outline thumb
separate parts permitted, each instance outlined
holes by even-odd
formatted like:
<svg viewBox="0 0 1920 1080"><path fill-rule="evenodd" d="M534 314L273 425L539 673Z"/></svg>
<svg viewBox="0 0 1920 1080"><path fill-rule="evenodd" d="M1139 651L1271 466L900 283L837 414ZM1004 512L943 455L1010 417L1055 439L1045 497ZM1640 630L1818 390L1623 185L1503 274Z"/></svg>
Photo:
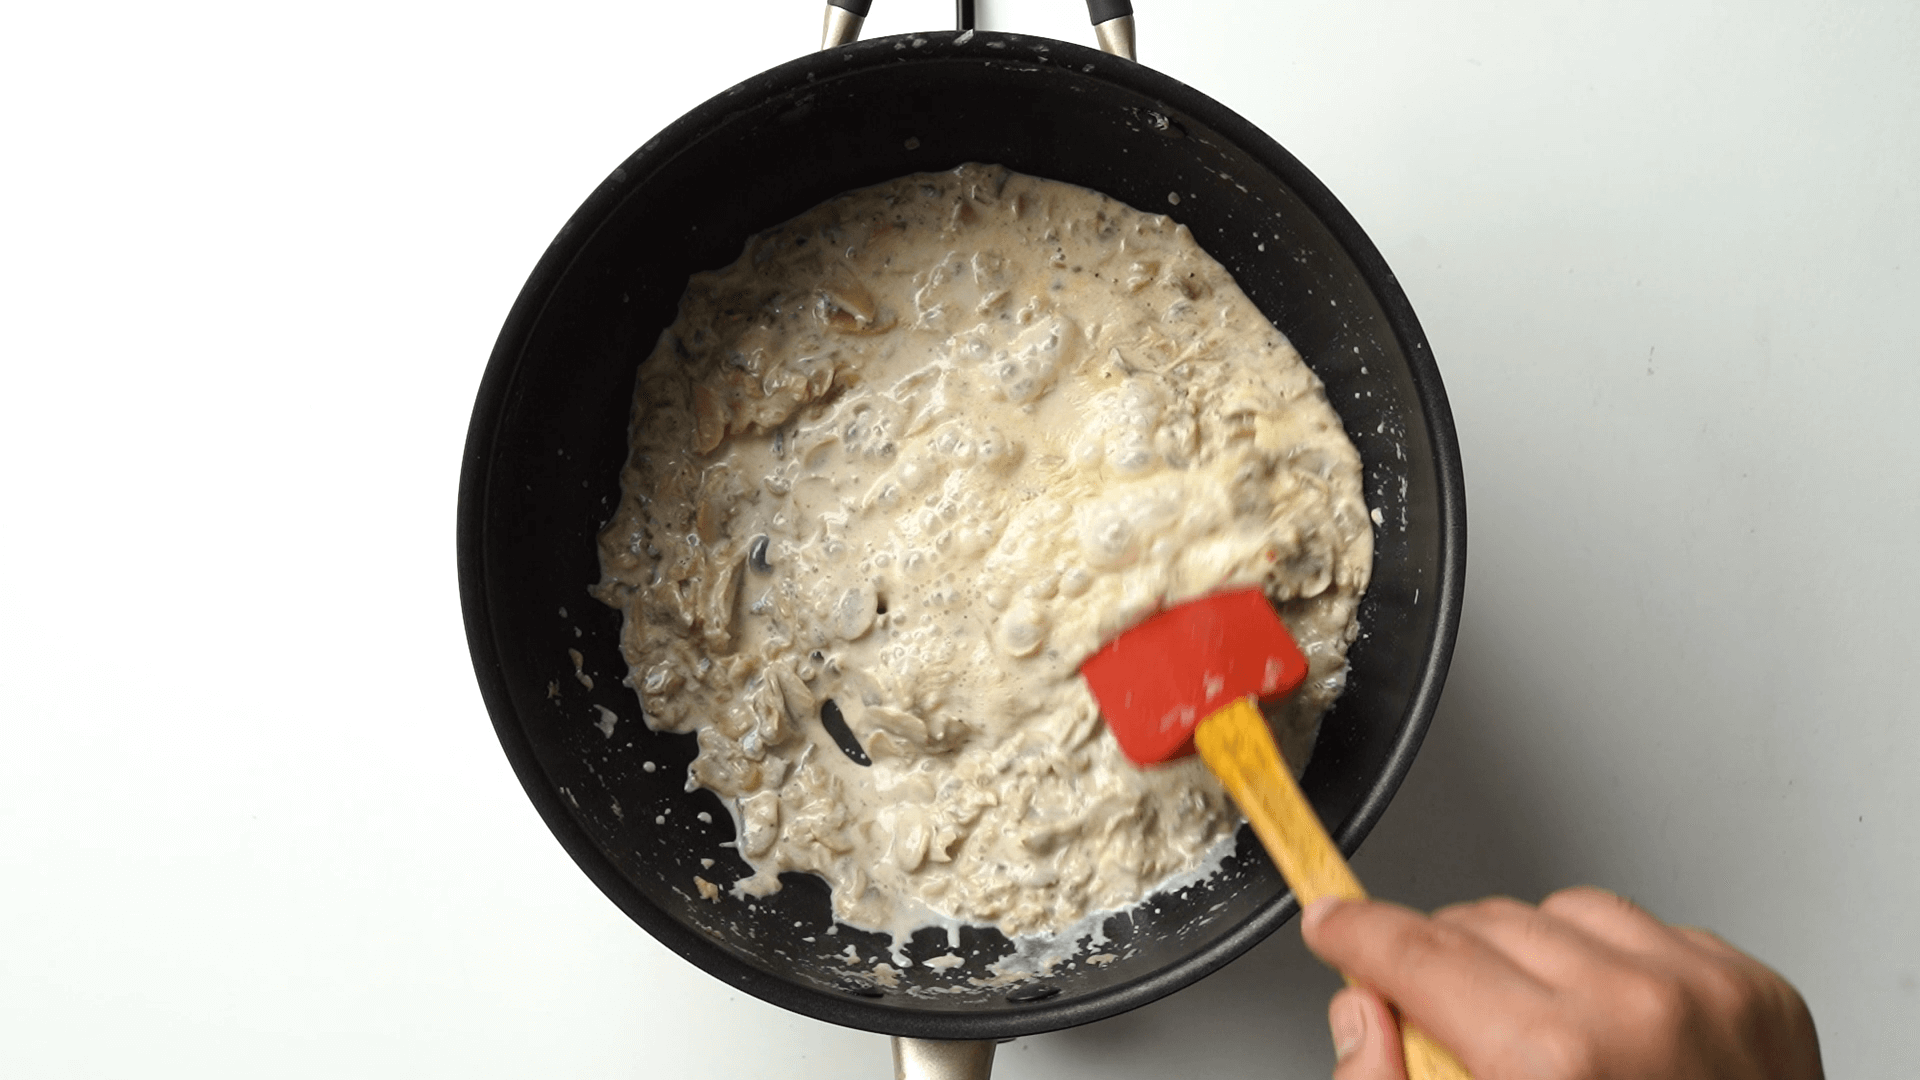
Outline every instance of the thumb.
<svg viewBox="0 0 1920 1080"><path fill-rule="evenodd" d="M1337 1059L1332 1080L1407 1080L1397 1024L1383 999L1362 987L1347 987L1334 996L1329 1007L1329 1021Z"/></svg>

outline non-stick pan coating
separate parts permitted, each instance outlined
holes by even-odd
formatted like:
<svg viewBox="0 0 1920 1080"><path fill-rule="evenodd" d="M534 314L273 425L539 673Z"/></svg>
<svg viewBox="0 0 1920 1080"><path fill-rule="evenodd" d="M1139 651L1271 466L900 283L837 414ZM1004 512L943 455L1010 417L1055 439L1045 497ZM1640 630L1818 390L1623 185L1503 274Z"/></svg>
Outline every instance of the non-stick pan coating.
<svg viewBox="0 0 1920 1080"><path fill-rule="evenodd" d="M619 615L586 595L598 575L594 537L617 503L635 369L674 314L690 273L731 263L749 236L848 189L975 160L1089 187L1182 222L1295 344L1323 381L1365 463L1368 504L1380 511L1373 582L1363 605L1348 690L1326 719L1304 786L1348 853L1360 843L1409 767L1443 683L1458 615L1465 558L1464 493L1451 416L1423 335L1396 281L1356 224L1308 171L1259 130L1203 95L1147 68L1064 42L977 31L962 42L949 32L880 39L805 57L749 80L694 110L628 159L587 200L544 255L508 317L481 385L466 449L458 514L462 599L476 671L501 741L530 798L579 865L633 920L703 969L768 1001L836 1023L918 1038L997 1039L1078 1024L1139 1006L1217 969L1289 918L1294 904L1247 830L1219 878L1107 921L1109 964L1063 967L1039 983L980 987L967 982L1011 947L996 931L962 931L963 970L905 969L894 987L870 976L888 942L832 923L822 883L789 874L784 891L756 903L702 901L693 876L725 886L748 871L729 848L731 821L713 794L683 790L693 739L648 732L617 649ZM948 951L944 934L925 932L907 950L919 960ZM592 688L577 678L569 650L579 650Z"/></svg>

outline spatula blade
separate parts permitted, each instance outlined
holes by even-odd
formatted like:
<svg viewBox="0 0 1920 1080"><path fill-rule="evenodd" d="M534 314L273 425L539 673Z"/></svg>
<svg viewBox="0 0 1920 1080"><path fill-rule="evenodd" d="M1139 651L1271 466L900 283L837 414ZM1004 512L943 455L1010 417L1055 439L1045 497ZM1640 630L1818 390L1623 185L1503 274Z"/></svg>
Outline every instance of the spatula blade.
<svg viewBox="0 0 1920 1080"><path fill-rule="evenodd" d="M1126 756L1139 765L1157 764L1192 752L1192 732L1199 722L1227 702L1250 695L1264 699L1288 694L1305 679L1308 663L1263 592L1257 588L1224 592L1168 608L1119 635L1083 664L1081 671Z"/></svg>

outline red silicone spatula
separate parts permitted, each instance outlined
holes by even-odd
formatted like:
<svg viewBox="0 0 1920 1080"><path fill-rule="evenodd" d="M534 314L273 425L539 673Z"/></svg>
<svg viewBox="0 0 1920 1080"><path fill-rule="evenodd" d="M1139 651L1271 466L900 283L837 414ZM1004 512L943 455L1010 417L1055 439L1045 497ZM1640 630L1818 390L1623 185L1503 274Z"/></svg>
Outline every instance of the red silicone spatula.
<svg viewBox="0 0 1920 1080"><path fill-rule="evenodd" d="M1308 664L1261 589L1245 589L1216 594L1162 611L1116 637L1080 668L1123 752L1138 765L1154 765L1197 751L1240 807L1302 906L1324 895L1363 900L1366 895L1287 768L1256 701L1290 694L1305 679ZM1467 1080L1468 1075L1451 1055L1411 1026L1402 1026L1402 1046L1410 1080Z"/></svg>

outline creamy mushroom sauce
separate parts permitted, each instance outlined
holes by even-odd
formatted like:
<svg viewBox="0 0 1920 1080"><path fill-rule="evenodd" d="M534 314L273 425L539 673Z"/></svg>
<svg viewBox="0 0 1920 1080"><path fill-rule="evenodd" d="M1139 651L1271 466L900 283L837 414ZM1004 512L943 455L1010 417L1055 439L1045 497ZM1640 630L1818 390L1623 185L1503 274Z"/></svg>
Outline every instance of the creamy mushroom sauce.
<svg viewBox="0 0 1920 1080"><path fill-rule="evenodd" d="M757 873L734 886L741 895L766 895L786 870L820 874L841 922L902 937L921 924L982 923L1014 936L1045 934L1138 901L1229 838L1241 818L1219 785L1194 758L1143 771L1124 760L1076 670L1102 642L1158 608L1229 586L1263 585L1311 660L1307 685L1269 713L1290 763L1304 764L1321 714L1339 693L1373 549L1359 460L1314 373L1184 227L1086 189L971 164L845 194L751 240L736 264L692 278L676 319L639 370L621 505L601 536L600 599L625 613L622 649L652 728L698 735L687 787L713 790L735 814L738 852ZM836 711L870 765L842 751L822 717Z"/></svg>

